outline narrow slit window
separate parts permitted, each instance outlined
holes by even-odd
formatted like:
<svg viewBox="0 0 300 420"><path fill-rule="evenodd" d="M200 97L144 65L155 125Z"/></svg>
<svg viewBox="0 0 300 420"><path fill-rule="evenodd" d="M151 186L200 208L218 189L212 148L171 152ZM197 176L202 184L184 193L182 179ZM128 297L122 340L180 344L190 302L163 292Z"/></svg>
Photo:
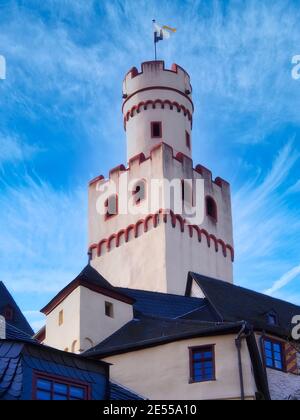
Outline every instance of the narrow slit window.
<svg viewBox="0 0 300 420"><path fill-rule="evenodd" d="M160 122L151 122L151 137L154 138L162 138L162 123Z"/></svg>
<svg viewBox="0 0 300 420"><path fill-rule="evenodd" d="M189 150L191 149L191 142L190 135L188 131L186 131L186 145Z"/></svg>
<svg viewBox="0 0 300 420"><path fill-rule="evenodd" d="M64 313L62 309L59 313L58 319L58 323L60 327L63 323L64 321Z"/></svg>

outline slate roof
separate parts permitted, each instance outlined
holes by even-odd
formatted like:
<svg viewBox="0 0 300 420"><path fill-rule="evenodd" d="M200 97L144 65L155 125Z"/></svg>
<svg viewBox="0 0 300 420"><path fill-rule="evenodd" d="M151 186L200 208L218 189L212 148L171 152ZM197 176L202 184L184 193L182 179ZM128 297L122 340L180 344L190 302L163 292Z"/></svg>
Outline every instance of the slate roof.
<svg viewBox="0 0 300 420"><path fill-rule="evenodd" d="M13 312L13 319L7 322L6 327L6 333L7 337L12 338L28 339L33 336L34 333L30 325L23 314L15 301L5 286L3 282L0 281L0 315L4 315L5 308L8 306L12 308Z"/></svg>
<svg viewBox="0 0 300 420"><path fill-rule="evenodd" d="M115 383L110 382L110 400L144 400L144 398L143 398L132 391L127 389L122 386Z"/></svg>
<svg viewBox="0 0 300 420"><path fill-rule="evenodd" d="M23 383L23 371L22 366L21 353L23 345L20 343L12 343L0 340L0 400L17 400L21 398Z"/></svg>
<svg viewBox="0 0 300 420"><path fill-rule="evenodd" d="M300 315L300 307L284 301L244 288L230 284L226 282L210 278L194 273L189 273L186 293L189 295L191 285L193 280L195 280L218 315L220 321L233 322L244 320L253 326L255 330L263 331L283 337L289 337L292 329L291 321L294 315ZM274 311L278 319L278 326L268 325L267 314ZM197 309L194 313L190 313L186 318L194 320L198 319Z"/></svg>
<svg viewBox="0 0 300 420"><path fill-rule="evenodd" d="M24 376L27 368L54 375L61 376L90 383L96 383L100 377L96 374L107 372L108 366L105 362L96 362L78 355L64 352L33 342L33 343L9 340L0 340L0 400L17 400L22 398L22 390L24 383L28 378ZM100 396L94 395L94 399L102 399ZM29 379L32 384L32 379L30 375Z"/></svg>
<svg viewBox="0 0 300 420"><path fill-rule="evenodd" d="M107 295L112 297L116 299L122 300L130 304L134 302L132 298L117 290L117 288L113 286L97 271L89 265L87 265L78 276L57 294L45 307L40 310L47 315L49 313L63 300L74 290L79 286L84 286L93 290Z"/></svg>
<svg viewBox="0 0 300 420"><path fill-rule="evenodd" d="M217 323L175 319L153 317L141 315L138 319L134 319L113 334L102 342L86 352L85 355L91 357L103 357L153 346L187 338L205 336L226 334L232 332L237 332L241 329L242 323Z"/></svg>
<svg viewBox="0 0 300 420"><path fill-rule="evenodd" d="M197 310L199 314L199 320L202 315L202 320L211 321L215 321L214 314L211 312L209 303L206 299L202 299L171 294L148 291L124 288L116 289L135 299L134 308L136 314L141 313L145 315L169 318L175 319L187 315L191 312Z"/></svg>

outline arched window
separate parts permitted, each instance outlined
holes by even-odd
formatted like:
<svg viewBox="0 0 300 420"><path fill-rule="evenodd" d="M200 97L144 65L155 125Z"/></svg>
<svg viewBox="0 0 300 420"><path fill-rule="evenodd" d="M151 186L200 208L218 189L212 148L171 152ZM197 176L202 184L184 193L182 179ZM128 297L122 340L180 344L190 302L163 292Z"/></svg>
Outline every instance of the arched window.
<svg viewBox="0 0 300 420"><path fill-rule="evenodd" d="M118 214L118 197L116 194L111 196L105 201L104 205L105 207L105 220L107 220L112 217Z"/></svg>
<svg viewBox="0 0 300 420"><path fill-rule="evenodd" d="M137 206L138 205L146 198L146 181L144 180L139 180L135 185L132 191L132 194L134 198L134 202Z"/></svg>
<svg viewBox="0 0 300 420"><path fill-rule="evenodd" d="M215 201L212 197L208 196L206 198L206 212L207 216L208 216L216 222L217 222L218 218L217 210L217 206Z"/></svg>

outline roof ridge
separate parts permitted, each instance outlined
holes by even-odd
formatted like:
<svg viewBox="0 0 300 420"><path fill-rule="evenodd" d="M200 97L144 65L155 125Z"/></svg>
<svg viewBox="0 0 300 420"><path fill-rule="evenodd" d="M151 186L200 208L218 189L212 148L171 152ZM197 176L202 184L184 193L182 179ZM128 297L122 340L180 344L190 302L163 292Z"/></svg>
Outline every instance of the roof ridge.
<svg viewBox="0 0 300 420"><path fill-rule="evenodd" d="M284 304L288 304L295 307L296 308L300 308L300 305L297 305L293 303L271 296L265 293L259 292L255 290L250 289L243 286L238 285L227 282L223 280L218 279L211 277L211 278L194 272L190 272L193 277L195 275L197 277L195 280L201 279L205 280L218 282L222 287L231 288L236 288L248 293L266 297L275 301L280 302Z"/></svg>

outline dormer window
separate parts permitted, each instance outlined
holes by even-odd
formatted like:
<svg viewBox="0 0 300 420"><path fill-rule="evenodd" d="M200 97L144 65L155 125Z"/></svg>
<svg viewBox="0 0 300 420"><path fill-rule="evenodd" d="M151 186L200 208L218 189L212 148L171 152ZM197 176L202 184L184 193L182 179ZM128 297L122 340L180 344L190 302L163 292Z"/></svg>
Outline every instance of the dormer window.
<svg viewBox="0 0 300 420"><path fill-rule="evenodd" d="M118 197L116 194L111 196L105 201L104 207L105 205L105 220L107 220L112 217L118 214Z"/></svg>
<svg viewBox="0 0 300 420"><path fill-rule="evenodd" d="M278 318L276 313L275 312L271 312L267 314L267 319L268 325L273 326L277 326L278 324Z"/></svg>

